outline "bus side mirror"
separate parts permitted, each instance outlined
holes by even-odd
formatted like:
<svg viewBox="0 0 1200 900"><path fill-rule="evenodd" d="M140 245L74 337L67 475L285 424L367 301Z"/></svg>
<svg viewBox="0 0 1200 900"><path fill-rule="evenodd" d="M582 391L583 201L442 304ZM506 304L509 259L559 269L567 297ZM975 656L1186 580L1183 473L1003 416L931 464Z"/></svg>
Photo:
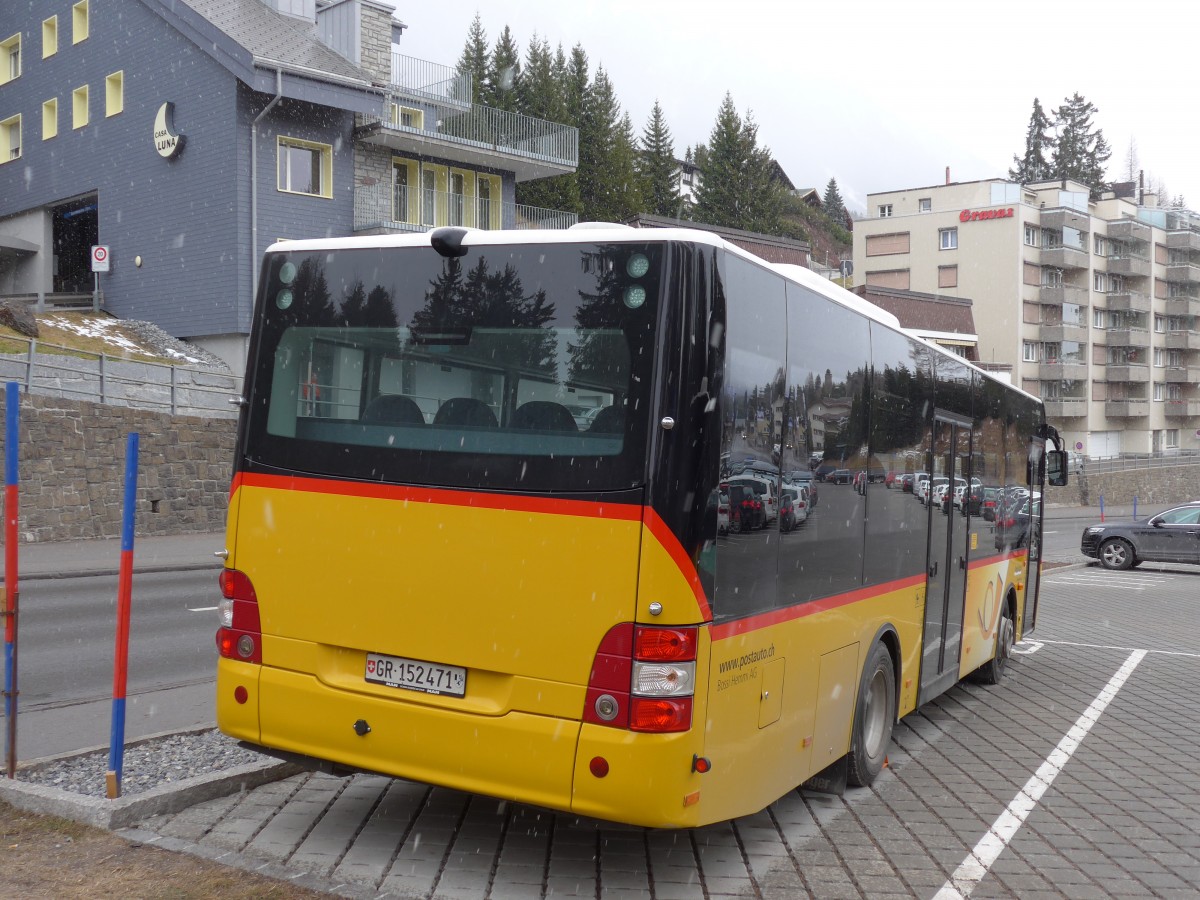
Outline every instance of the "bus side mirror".
<svg viewBox="0 0 1200 900"><path fill-rule="evenodd" d="M1047 483L1052 486L1064 486L1068 484L1067 461L1067 452L1060 450L1053 450L1046 453L1046 475Z"/></svg>

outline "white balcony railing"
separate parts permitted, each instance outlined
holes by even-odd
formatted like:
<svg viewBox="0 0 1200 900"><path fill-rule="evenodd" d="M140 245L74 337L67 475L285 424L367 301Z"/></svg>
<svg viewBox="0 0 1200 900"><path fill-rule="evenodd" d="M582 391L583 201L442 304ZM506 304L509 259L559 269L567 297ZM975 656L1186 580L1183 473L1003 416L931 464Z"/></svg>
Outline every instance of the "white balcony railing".
<svg viewBox="0 0 1200 900"><path fill-rule="evenodd" d="M394 231L423 231L442 226L459 226L489 230L502 229L541 229L566 228L576 223L579 217L573 212L552 210L451 192L417 189L399 185L359 187L354 190L354 229L358 231L371 230Z"/></svg>

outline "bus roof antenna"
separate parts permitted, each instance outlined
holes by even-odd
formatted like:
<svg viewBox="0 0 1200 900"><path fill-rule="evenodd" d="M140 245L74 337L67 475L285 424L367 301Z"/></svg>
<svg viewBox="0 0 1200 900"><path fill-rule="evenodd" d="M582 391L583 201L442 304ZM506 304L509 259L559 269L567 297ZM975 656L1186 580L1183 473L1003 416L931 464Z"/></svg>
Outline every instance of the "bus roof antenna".
<svg viewBox="0 0 1200 900"><path fill-rule="evenodd" d="M463 241L469 230L459 227L441 227L432 231L430 237L432 247L443 257L463 257L467 252L467 247L463 246Z"/></svg>

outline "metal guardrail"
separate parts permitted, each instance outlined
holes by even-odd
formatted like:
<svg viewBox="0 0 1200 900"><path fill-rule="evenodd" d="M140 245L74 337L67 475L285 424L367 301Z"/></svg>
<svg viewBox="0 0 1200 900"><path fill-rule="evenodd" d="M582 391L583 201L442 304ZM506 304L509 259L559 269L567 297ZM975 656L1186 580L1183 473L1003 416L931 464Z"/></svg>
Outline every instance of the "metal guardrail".
<svg viewBox="0 0 1200 900"><path fill-rule="evenodd" d="M208 368L137 361L40 342L33 339L5 336L4 343L26 342L25 352L0 354L0 382L18 381L28 393L72 398L113 405L156 410L176 415L190 415L212 418L234 418L239 410L233 403L241 396L243 377Z"/></svg>
<svg viewBox="0 0 1200 900"><path fill-rule="evenodd" d="M1086 475L1113 472L1200 465L1200 450L1179 450L1146 454L1123 454L1117 457L1107 458L1091 458L1085 457L1076 462L1077 458L1071 460L1077 466L1081 465L1081 474Z"/></svg>
<svg viewBox="0 0 1200 900"><path fill-rule="evenodd" d="M25 292L3 294L0 299L26 303L34 308L35 312L42 312L48 309L62 308L67 309L87 309L98 310L104 307L104 292L92 293L62 292Z"/></svg>

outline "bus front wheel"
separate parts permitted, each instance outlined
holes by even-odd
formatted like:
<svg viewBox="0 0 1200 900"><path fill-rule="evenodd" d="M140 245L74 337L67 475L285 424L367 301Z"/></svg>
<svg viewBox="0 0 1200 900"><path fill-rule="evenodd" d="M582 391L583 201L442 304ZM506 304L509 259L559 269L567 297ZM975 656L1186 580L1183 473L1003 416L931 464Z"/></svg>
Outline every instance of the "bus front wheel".
<svg viewBox="0 0 1200 900"><path fill-rule="evenodd" d="M891 656L884 644L880 641L873 648L864 671L856 708L847 774L848 782L856 786L870 786L884 766L895 720L897 704L895 675Z"/></svg>

